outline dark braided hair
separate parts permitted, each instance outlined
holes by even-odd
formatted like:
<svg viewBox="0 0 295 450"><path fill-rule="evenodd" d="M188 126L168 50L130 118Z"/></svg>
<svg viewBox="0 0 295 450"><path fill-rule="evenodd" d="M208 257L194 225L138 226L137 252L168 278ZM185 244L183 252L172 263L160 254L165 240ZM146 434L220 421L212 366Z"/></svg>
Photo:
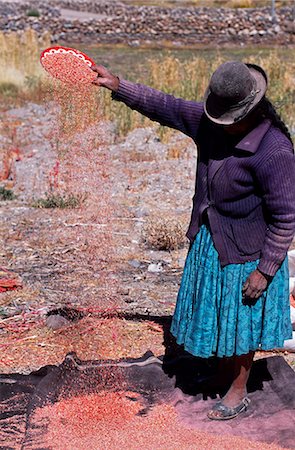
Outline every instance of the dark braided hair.
<svg viewBox="0 0 295 450"><path fill-rule="evenodd" d="M291 136L288 129L286 125L283 121L273 105L265 96L261 101L259 105L259 112L262 114L263 118L270 119L273 125L281 130L282 132L291 142L293 144Z"/></svg>

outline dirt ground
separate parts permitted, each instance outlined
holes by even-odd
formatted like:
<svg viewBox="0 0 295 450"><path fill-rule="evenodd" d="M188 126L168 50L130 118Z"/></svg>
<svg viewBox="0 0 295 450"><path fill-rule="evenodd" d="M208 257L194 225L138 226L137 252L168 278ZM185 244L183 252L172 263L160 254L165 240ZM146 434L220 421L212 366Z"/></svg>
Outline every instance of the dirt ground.
<svg viewBox="0 0 295 450"><path fill-rule="evenodd" d="M18 372L27 373L44 365L60 363L68 352L75 351L81 359L136 357L151 349L158 356L165 352L163 340L163 324L159 318L169 318L173 311L188 246L169 251L153 250L144 242L143 231L148 221L156 221L163 217L174 217L185 228L189 221L196 163L196 150L189 138L177 133L165 144L159 139L156 128L138 129L129 134L126 139L119 140L109 124L100 123L97 171L97 187L90 183L93 204L100 210L101 194L113 204L103 236L96 220L84 206L76 209L49 209L32 207L34 201L49 191L50 175L57 159L52 143L51 133L55 114L50 105L28 104L24 107L6 112L1 119L7 129L1 138L1 145L18 147L17 157L12 156L10 178L5 185L13 190L17 198L0 202L1 218L0 238L1 242L0 265L20 275L23 282L23 289L0 294L0 330L1 342L0 373ZM48 326L47 313L53 309L65 306L80 310L84 317L55 330ZM107 165L108 173L104 189L101 174L103 162ZM283 353L288 362L294 369L295 355ZM87 178L82 169L83 185L87 187ZM92 166L92 176L96 177L96 173ZM258 352L257 357L265 356Z"/></svg>

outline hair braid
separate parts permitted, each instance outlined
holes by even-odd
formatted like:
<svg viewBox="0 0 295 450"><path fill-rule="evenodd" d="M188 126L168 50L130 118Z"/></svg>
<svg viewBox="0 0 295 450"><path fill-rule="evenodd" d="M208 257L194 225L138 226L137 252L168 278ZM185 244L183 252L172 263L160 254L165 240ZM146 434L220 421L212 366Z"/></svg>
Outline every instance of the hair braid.
<svg viewBox="0 0 295 450"><path fill-rule="evenodd" d="M291 135L286 125L276 110L274 106L268 98L264 97L261 102L260 105L260 110L264 118L270 119L273 125L281 130L282 132L291 142L293 144Z"/></svg>

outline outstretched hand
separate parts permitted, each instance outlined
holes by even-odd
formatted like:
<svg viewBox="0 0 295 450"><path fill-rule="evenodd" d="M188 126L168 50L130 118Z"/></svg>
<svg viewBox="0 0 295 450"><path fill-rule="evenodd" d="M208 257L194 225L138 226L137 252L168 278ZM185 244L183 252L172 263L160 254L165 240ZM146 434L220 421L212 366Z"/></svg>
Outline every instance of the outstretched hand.
<svg viewBox="0 0 295 450"><path fill-rule="evenodd" d="M269 278L256 269L250 274L245 283L242 289L244 299L245 298L251 299L253 300L259 298L268 286Z"/></svg>
<svg viewBox="0 0 295 450"><path fill-rule="evenodd" d="M93 81L93 84L104 87L111 90L115 92L117 92L117 91L119 87L119 78L111 73L110 71L103 66L100 65L96 66L96 65L91 67L93 71L97 73L98 74L97 78Z"/></svg>

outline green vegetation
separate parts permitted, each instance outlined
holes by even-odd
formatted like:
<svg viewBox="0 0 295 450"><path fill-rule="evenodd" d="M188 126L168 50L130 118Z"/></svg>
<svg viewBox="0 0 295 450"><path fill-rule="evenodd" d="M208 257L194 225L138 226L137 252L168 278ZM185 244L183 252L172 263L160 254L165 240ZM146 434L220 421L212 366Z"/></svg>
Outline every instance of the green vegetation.
<svg viewBox="0 0 295 450"><path fill-rule="evenodd" d="M66 208L70 209L79 208L85 201L88 195L84 194L72 194L74 193L66 194L61 194L47 193L45 197L38 199L32 203L32 206L36 208L57 208L66 209Z"/></svg>
<svg viewBox="0 0 295 450"><path fill-rule="evenodd" d="M12 97L12 98L16 97L19 93L19 87L15 84L13 82L3 81L0 85L0 95L6 97Z"/></svg>
<svg viewBox="0 0 295 450"><path fill-rule="evenodd" d="M29 9L26 13L27 16L30 17L40 17L40 14L39 10L35 9Z"/></svg>
<svg viewBox="0 0 295 450"><path fill-rule="evenodd" d="M15 199L16 197L13 192L13 191L2 186L0 186L0 201L4 201L11 200Z"/></svg>

